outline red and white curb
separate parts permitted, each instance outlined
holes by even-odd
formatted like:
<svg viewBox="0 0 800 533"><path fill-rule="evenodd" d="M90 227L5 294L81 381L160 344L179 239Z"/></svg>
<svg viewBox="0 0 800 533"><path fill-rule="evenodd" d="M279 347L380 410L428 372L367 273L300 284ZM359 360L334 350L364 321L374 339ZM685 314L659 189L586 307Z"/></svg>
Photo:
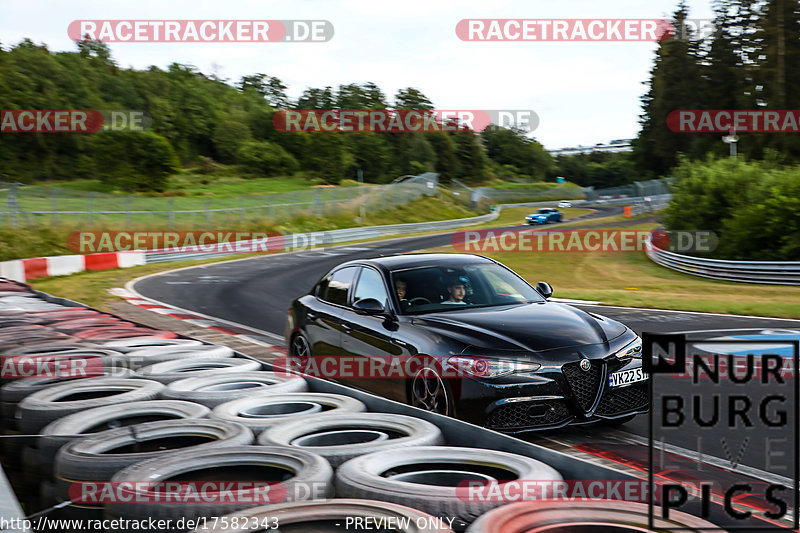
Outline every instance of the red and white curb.
<svg viewBox="0 0 800 533"><path fill-rule="evenodd" d="M213 317L146 298L125 288L115 288L108 290L112 295L122 298L127 302L142 309L187 322L189 324L239 338L243 340L285 353L285 349L281 346L283 339L279 336L271 333L240 325L219 318Z"/></svg>
<svg viewBox="0 0 800 533"><path fill-rule="evenodd" d="M0 277L17 281L24 282L35 278L67 275L85 271L96 271L137 266L146 264L145 251L126 251L80 255L70 255L13 260L0 262Z"/></svg>

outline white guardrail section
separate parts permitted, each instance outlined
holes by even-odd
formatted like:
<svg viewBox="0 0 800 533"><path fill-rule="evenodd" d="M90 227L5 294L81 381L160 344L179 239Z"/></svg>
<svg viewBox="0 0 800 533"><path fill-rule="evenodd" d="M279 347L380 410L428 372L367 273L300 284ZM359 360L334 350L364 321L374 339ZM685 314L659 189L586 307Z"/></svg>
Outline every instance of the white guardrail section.
<svg viewBox="0 0 800 533"><path fill-rule="evenodd" d="M791 285L800 285L800 262L742 261L711 259L700 258L682 255L660 249L648 242L647 249L647 254L650 259L660 265L687 274L720 280L750 283Z"/></svg>
<svg viewBox="0 0 800 533"><path fill-rule="evenodd" d="M296 250L386 236L423 232L447 230L493 221L498 217L503 208L526 207L555 206L558 201L552 201L503 204L497 206L497 210L488 214L474 217L441 221L349 228L345 229L285 235L281 237L281 248L285 250ZM172 249L153 250L145 252L147 264L196 259L223 257L258 249L260 245L264 249L274 249L265 238L260 240L239 241L240 251L234 251L235 245L216 245L189 247L179 251ZM576 207L586 207L616 205L631 205L635 214L665 208L671 195L662 195L646 198L622 198L596 201L574 200L570 202Z"/></svg>

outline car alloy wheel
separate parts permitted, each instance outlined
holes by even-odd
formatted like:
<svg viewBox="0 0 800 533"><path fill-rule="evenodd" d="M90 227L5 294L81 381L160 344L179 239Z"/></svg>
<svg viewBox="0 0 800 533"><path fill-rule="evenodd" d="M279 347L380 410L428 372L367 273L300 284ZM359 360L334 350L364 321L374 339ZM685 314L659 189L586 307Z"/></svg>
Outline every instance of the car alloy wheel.
<svg viewBox="0 0 800 533"><path fill-rule="evenodd" d="M447 388L442 378L435 369L428 366L426 366L416 372L411 385L411 402L412 406L420 408L424 410L448 416L452 416L450 405L450 396Z"/></svg>
<svg viewBox="0 0 800 533"><path fill-rule="evenodd" d="M299 334L293 338L291 346L291 355L299 357L311 357L311 349L309 343L303 335Z"/></svg>

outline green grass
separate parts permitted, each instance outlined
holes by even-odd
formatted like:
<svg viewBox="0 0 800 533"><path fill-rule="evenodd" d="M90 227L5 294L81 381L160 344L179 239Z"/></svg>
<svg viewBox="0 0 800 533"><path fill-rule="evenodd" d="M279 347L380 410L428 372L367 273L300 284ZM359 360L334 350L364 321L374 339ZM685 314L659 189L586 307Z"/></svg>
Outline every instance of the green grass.
<svg viewBox="0 0 800 533"><path fill-rule="evenodd" d="M557 297L593 300L612 305L751 315L787 318L800 318L800 287L768 285L752 285L711 280L679 273L655 264L642 252L502 252L484 254L509 266L530 282L547 281L553 286ZM656 224L638 224L624 227L625 230L651 230ZM454 248L447 246L435 251L454 252ZM575 225L582 225L583 221L576 221ZM613 223L607 229L614 229Z"/></svg>
<svg viewBox="0 0 800 533"><path fill-rule="evenodd" d="M241 222L235 217L214 216L208 225L202 224L191 226L177 225L175 229L197 229L218 231L268 231L286 234L331 230L363 226L433 221L476 216L478 213L452 201L444 192L441 198L425 196L396 207L375 208L380 204L373 202L364 219L357 221L354 216L360 213L355 209L333 211L329 209L326 214L321 215L304 211L292 217L287 217L277 222L267 216L248 218ZM67 240L71 232L88 230L95 231L145 231L164 231L171 228L151 215L151 223L146 223L146 218L137 218L128 225L108 222L87 226L65 223L36 227L0 228L0 261L24 258L71 254L78 253L68 248Z"/></svg>
<svg viewBox="0 0 800 533"><path fill-rule="evenodd" d="M188 168L170 177L167 193L149 193L143 195L159 197L163 196L232 197L292 192L320 186L323 182L317 179L310 179L299 173L292 176L282 176L255 178L244 177L234 166L219 165L217 170L211 173L202 173L194 168ZM43 182L35 184L44 187L55 188L86 193L93 192L127 195L124 191L116 190L111 186L99 180L84 179L80 180Z"/></svg>
<svg viewBox="0 0 800 533"><path fill-rule="evenodd" d="M511 182L499 180L494 180L483 185L483 186L498 189L511 189L534 190L558 189L563 188L567 189L582 188L579 186L570 182L566 182L562 184L551 182L535 182L529 183Z"/></svg>

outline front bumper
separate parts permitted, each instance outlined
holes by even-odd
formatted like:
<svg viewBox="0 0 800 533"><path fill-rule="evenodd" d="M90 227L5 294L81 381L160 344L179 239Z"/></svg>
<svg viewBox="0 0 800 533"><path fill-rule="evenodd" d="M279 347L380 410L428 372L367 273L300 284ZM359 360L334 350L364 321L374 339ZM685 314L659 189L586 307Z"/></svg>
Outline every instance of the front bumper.
<svg viewBox="0 0 800 533"><path fill-rule="evenodd" d="M545 367L534 373L490 380L486 379L461 379L456 412L459 418L499 431L508 433L557 428L572 424L576 425L623 418L633 414L646 413L649 409L648 381L643 381L626 386L611 388L608 384L609 373L641 367L641 359L619 361L614 355L601 359L593 359L590 373L576 370L577 361L556 367Z"/></svg>

